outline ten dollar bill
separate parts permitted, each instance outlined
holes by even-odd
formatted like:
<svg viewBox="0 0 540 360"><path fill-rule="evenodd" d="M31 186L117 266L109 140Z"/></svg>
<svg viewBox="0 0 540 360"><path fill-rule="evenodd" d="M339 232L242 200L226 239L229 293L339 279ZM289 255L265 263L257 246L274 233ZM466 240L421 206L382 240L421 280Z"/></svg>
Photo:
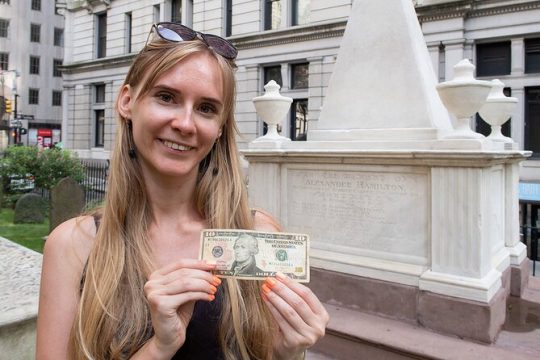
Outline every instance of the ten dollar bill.
<svg viewBox="0 0 540 360"><path fill-rule="evenodd" d="M201 239L199 259L217 263L214 273L219 276L242 279L261 280L269 276L275 276L275 272L281 272L298 282L309 282L309 236L305 234L299 234L275 232L266 232L246 230L208 229L201 232Z"/></svg>

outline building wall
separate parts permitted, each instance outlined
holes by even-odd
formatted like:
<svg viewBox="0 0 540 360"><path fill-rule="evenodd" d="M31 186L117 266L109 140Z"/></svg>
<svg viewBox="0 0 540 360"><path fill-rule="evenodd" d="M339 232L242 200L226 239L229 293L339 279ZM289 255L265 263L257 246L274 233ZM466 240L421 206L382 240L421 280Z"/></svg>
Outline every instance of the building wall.
<svg viewBox="0 0 540 360"><path fill-rule="evenodd" d="M434 69L440 81L449 80L453 78L453 66L463 58L470 58L474 64L478 65L477 52L478 45L508 41L511 43L511 74L493 76L477 77L482 80L500 79L511 91L511 96L518 99L516 110L511 119L511 135L514 141L518 143L520 149L525 149L525 126L526 114L525 87L540 86L540 73L525 73L525 49L524 40L540 38L540 4L536 1L527 0L503 1L481 1L472 3L468 1L447 1L424 0L418 1L417 12L431 57ZM522 180L540 181L540 159L536 157L523 162L520 174Z"/></svg>
<svg viewBox="0 0 540 360"><path fill-rule="evenodd" d="M132 58L144 45L152 23L156 21L169 21L171 17L171 0L141 0L136 2L127 0L101 1L67 1L66 27L74 30L66 34L66 43L71 46L66 50L64 84L71 100L67 102L64 111L64 120L69 131L67 146L79 150L83 156L108 157L115 131L115 122L112 108L114 100ZM282 94L297 99L308 99L308 120L317 120L335 62L341 39L353 0L311 0L308 21L302 25L292 26L291 17L292 0L281 0L281 22L278 28L264 31L265 2L261 0L235 0L232 11L232 33L229 39L239 48L237 78L237 119L240 132L239 143L241 148L263 133L263 124L257 117L251 99L264 93L264 67L281 65ZM512 74L500 79L512 88L512 95L520 99L518 113L512 118L512 135L523 149L523 87L538 83L538 76L523 74L523 38L540 36L540 3L530 0L456 1L416 0L416 7L436 73L442 81L452 78L452 66L463 58L475 59L476 44L499 39L512 40L513 57ZM224 0L183 0L183 22L199 31L225 36L226 10ZM97 105L92 101L95 84L106 84L107 101L104 105L106 113L106 134L104 148L96 148L93 144L95 122L92 116ZM96 59L96 14L107 12L107 58ZM302 89L291 89L291 66L299 63L309 63L309 87ZM524 165L524 178L540 180L540 168L534 159ZM126 52L126 13L131 13L132 21L131 53ZM289 126L284 126L282 132L289 136ZM439 51L442 43L444 51Z"/></svg>
<svg viewBox="0 0 540 360"><path fill-rule="evenodd" d="M64 17L55 13L55 1L41 1L41 11L31 10L31 1L21 1L13 0L0 3L0 18L9 20L8 38L0 38L0 52L9 52L9 69L3 70L16 70L19 75L16 79L16 89L13 89L15 73L11 72L4 74L6 95L12 95L16 91L18 95L17 107L19 114L33 115L35 120L30 120L28 124L30 128L39 126L44 123L60 125L62 120L62 106L52 106L52 90L62 91L62 77L53 77L53 59L64 59L64 48L60 46L54 46L54 28L64 29ZM30 41L30 24L39 24L41 27L39 43ZM31 55L40 57L40 64L39 75L29 73ZM29 88L39 89L39 105L31 105L28 101L28 94ZM27 139L24 135L21 142L26 143Z"/></svg>

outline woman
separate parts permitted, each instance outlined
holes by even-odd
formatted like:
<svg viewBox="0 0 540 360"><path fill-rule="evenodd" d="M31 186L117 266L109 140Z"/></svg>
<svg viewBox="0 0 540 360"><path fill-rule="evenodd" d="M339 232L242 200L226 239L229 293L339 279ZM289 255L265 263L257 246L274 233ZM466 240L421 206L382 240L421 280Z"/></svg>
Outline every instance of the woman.
<svg viewBox="0 0 540 360"><path fill-rule="evenodd" d="M215 265L197 260L200 231L205 228L233 228L279 231L271 217L257 210L254 215L248 207L235 141L234 103L235 99L234 60L237 50L223 38L199 33L177 24L163 23L151 27L159 36L144 47L131 66L117 99L118 125L105 204L99 212L67 221L56 228L45 244L37 332L37 359L295 359L322 336L329 317L320 302L309 289L281 275L263 282L216 278L212 274Z"/></svg>

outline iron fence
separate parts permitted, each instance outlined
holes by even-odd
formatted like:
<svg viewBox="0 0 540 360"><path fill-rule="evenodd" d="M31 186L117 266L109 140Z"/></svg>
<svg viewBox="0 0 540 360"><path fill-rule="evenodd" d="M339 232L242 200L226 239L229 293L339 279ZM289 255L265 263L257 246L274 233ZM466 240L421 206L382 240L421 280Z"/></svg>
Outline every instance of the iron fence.
<svg viewBox="0 0 540 360"><path fill-rule="evenodd" d="M527 247L528 256L532 263L533 268L532 271L534 277L536 270L536 263L539 259L539 253L538 244L540 229L540 217L539 219L540 204L533 202L528 202L522 201L520 204L520 218L521 240Z"/></svg>
<svg viewBox="0 0 540 360"><path fill-rule="evenodd" d="M104 200L107 184L109 165L109 161L105 160L81 159L85 174L84 180L80 182L85 191L86 206L96 204Z"/></svg>

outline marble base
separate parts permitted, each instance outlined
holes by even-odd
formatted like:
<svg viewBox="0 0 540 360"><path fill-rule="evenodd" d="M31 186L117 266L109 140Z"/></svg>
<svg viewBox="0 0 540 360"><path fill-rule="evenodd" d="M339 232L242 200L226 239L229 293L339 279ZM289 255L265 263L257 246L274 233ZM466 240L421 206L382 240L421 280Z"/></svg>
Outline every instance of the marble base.
<svg viewBox="0 0 540 360"><path fill-rule="evenodd" d="M322 302L328 304L399 320L414 324L418 324L435 331L463 338L489 343L493 342L498 334L505 319L505 306L508 292L505 288L501 287L488 303L437 294L427 291L421 291L417 287L393 283L316 268L311 268L311 281L309 286ZM508 275L503 274L504 284L508 284Z"/></svg>
<svg viewBox="0 0 540 360"><path fill-rule="evenodd" d="M517 265L513 264L512 263L511 268L510 294L513 296L520 297L522 296L523 292L527 286L530 273L530 263L528 258L525 258L521 263Z"/></svg>
<svg viewBox="0 0 540 360"><path fill-rule="evenodd" d="M421 292L418 301L418 322L425 327L436 331L455 335L461 338L470 339L488 343L492 343L496 338L505 320L506 312L506 292L501 288L495 295L488 304L481 302L472 301L428 292Z"/></svg>

